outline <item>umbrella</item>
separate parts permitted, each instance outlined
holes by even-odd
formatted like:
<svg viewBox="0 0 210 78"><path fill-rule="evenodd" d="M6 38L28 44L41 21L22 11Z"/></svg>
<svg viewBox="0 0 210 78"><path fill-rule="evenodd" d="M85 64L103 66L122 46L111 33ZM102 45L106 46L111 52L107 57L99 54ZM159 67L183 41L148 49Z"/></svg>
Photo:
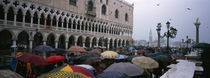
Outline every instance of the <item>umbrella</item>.
<svg viewBox="0 0 210 78"><path fill-rule="evenodd" d="M51 56L45 59L45 61L49 64L51 64L59 62L65 60L66 58L62 56Z"/></svg>
<svg viewBox="0 0 210 78"><path fill-rule="evenodd" d="M135 55L131 56L128 56L127 59L129 61L131 61L134 57L143 56L141 55Z"/></svg>
<svg viewBox="0 0 210 78"><path fill-rule="evenodd" d="M147 50L138 50L137 53L146 53L150 51Z"/></svg>
<svg viewBox="0 0 210 78"><path fill-rule="evenodd" d="M62 54L64 54L68 51L64 50L66 49L56 48L54 52L57 53Z"/></svg>
<svg viewBox="0 0 210 78"><path fill-rule="evenodd" d="M28 62L33 64L37 66L42 66L47 65L47 64L43 57L42 57L38 55L25 53L26 54L19 55L21 56L16 57L18 61L19 60L24 62Z"/></svg>
<svg viewBox="0 0 210 78"><path fill-rule="evenodd" d="M125 59L129 56L124 55L121 55L117 58L114 59Z"/></svg>
<svg viewBox="0 0 210 78"><path fill-rule="evenodd" d="M129 76L123 73L112 71L108 71L110 72L105 72L101 74L97 75L97 78L131 78Z"/></svg>
<svg viewBox="0 0 210 78"><path fill-rule="evenodd" d="M104 72L113 71L120 72L125 74L129 76L138 76L143 74L144 70L136 65L134 64L132 64L128 62L122 63L123 62L119 63L115 63L108 67L108 68L104 70Z"/></svg>
<svg viewBox="0 0 210 78"><path fill-rule="evenodd" d="M90 58L95 57L100 57L100 54L96 53L88 53L88 54L80 56L78 56L75 58L81 62L83 62Z"/></svg>
<svg viewBox="0 0 210 78"><path fill-rule="evenodd" d="M96 69L90 65L80 64L82 65L75 65L78 66L83 67L92 71Z"/></svg>
<svg viewBox="0 0 210 78"><path fill-rule="evenodd" d="M37 78L90 78L88 77L83 74L75 72L69 72L61 71L57 71L59 72L55 72L42 75Z"/></svg>
<svg viewBox="0 0 210 78"><path fill-rule="evenodd" d="M132 63L133 63L145 69L149 69L158 68L159 66L159 64L154 60L148 57L140 56L141 57L136 57L132 59Z"/></svg>
<svg viewBox="0 0 210 78"><path fill-rule="evenodd" d="M206 43L199 43L192 46L194 48L210 48L210 44Z"/></svg>
<svg viewBox="0 0 210 78"><path fill-rule="evenodd" d="M38 45L40 46L36 46L34 49L34 50L44 52L54 51L56 50L52 48L52 47L44 45Z"/></svg>
<svg viewBox="0 0 210 78"><path fill-rule="evenodd" d="M54 69L48 73L51 73L59 71L72 72L76 72L81 73L89 77L94 78L95 78L91 71L89 71L89 70L82 67L77 66L73 66L68 65L64 66L61 66L55 69Z"/></svg>
<svg viewBox="0 0 210 78"><path fill-rule="evenodd" d="M101 52L101 56L104 58L111 59L118 58L119 56L119 54L113 51L106 51L102 53Z"/></svg>
<svg viewBox="0 0 210 78"><path fill-rule="evenodd" d="M79 46L71 46L73 47L69 48L69 51L72 52L85 52L87 51L83 48Z"/></svg>
<svg viewBox="0 0 210 78"><path fill-rule="evenodd" d="M92 57L87 59L82 63L87 64L91 64L99 62L104 59L100 58L102 57Z"/></svg>
<svg viewBox="0 0 210 78"><path fill-rule="evenodd" d="M100 55L101 51L100 49L94 49L89 52L91 53L99 53Z"/></svg>
<svg viewBox="0 0 210 78"><path fill-rule="evenodd" d="M10 70L0 70L0 78L24 78L22 76L17 73Z"/></svg>
<svg viewBox="0 0 210 78"><path fill-rule="evenodd" d="M172 60L169 56L165 55L159 55L154 58L158 61L166 62L170 62Z"/></svg>

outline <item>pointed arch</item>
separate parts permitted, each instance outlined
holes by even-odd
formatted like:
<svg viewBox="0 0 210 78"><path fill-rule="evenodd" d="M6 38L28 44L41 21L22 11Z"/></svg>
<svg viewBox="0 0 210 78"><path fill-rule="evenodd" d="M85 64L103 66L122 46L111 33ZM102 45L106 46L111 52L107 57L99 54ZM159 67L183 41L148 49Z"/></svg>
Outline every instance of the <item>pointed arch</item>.
<svg viewBox="0 0 210 78"><path fill-rule="evenodd" d="M81 36L79 36L77 42L78 47L79 46L83 46L83 37Z"/></svg>
<svg viewBox="0 0 210 78"><path fill-rule="evenodd" d="M72 23L72 19L69 19L69 23L68 21L69 25L68 23L68 28L73 29L71 27Z"/></svg>
<svg viewBox="0 0 210 78"><path fill-rule="evenodd" d="M109 44L110 42L109 46L110 45L109 47L112 51L113 49L113 39L110 39L110 40Z"/></svg>
<svg viewBox="0 0 210 78"><path fill-rule="evenodd" d="M105 4L103 5L102 6L101 13L105 15L106 15L106 13L107 9Z"/></svg>
<svg viewBox="0 0 210 78"><path fill-rule="evenodd" d="M56 15L54 15L53 18L53 25L51 25L56 27L57 19L56 20Z"/></svg>
<svg viewBox="0 0 210 78"><path fill-rule="evenodd" d="M65 48L65 37L66 36L62 35L59 37L58 48L66 49Z"/></svg>
<svg viewBox="0 0 210 78"><path fill-rule="evenodd" d="M93 11L93 2L91 0L89 1L88 2L88 11Z"/></svg>
<svg viewBox="0 0 210 78"><path fill-rule="evenodd" d="M31 19L31 14L29 10L27 10L25 18L25 22L28 23L30 23Z"/></svg>
<svg viewBox="0 0 210 78"><path fill-rule="evenodd" d="M0 19L4 19L4 14L5 16L4 12L5 14L3 6L2 5L1 3L0 5L0 17L1 15Z"/></svg>
<svg viewBox="0 0 210 78"><path fill-rule="evenodd" d="M58 27L62 27L62 19L63 18L59 17L58 22Z"/></svg>
<svg viewBox="0 0 210 78"><path fill-rule="evenodd" d="M95 47L97 43L97 38L95 36L92 40L92 46Z"/></svg>
<svg viewBox="0 0 210 78"><path fill-rule="evenodd" d="M128 14L126 12L125 17L125 21L128 21Z"/></svg>
<svg viewBox="0 0 210 78"><path fill-rule="evenodd" d="M29 36L27 32L25 31L23 31L19 33L18 36L17 44L18 50L23 50L27 48L29 48Z"/></svg>
<svg viewBox="0 0 210 78"><path fill-rule="evenodd" d="M35 47L39 45L43 45L43 37L42 33L38 32L34 35L33 46Z"/></svg>
<svg viewBox="0 0 210 78"><path fill-rule="evenodd" d="M73 23L73 29L76 29L76 20L74 20Z"/></svg>
<svg viewBox="0 0 210 78"><path fill-rule="evenodd" d="M119 12L117 8L115 11L115 18L119 18Z"/></svg>
<svg viewBox="0 0 210 78"><path fill-rule="evenodd" d="M34 14L33 21L34 24L38 24L38 17L37 10Z"/></svg>
<svg viewBox="0 0 210 78"><path fill-rule="evenodd" d="M45 16L44 13L42 13L40 19L40 25L44 25Z"/></svg>
<svg viewBox="0 0 210 78"><path fill-rule="evenodd" d="M55 35L52 33L48 35L47 40L47 45L51 46L51 47L55 48Z"/></svg>
<svg viewBox="0 0 210 78"><path fill-rule="evenodd" d="M85 45L86 47L90 47L90 38L88 37L86 37L85 41Z"/></svg>
<svg viewBox="0 0 210 78"><path fill-rule="evenodd" d="M77 24L77 30L81 29L80 28L80 21L78 21Z"/></svg>
<svg viewBox="0 0 210 78"><path fill-rule="evenodd" d="M63 27L64 28L68 27L67 26L67 18L64 18Z"/></svg>
<svg viewBox="0 0 210 78"><path fill-rule="evenodd" d="M69 41L68 44L70 47L75 45L75 37L73 35L69 37Z"/></svg>
<svg viewBox="0 0 210 78"><path fill-rule="evenodd" d="M51 18L50 14L48 14L46 20L46 25L49 26L51 25Z"/></svg>
<svg viewBox="0 0 210 78"><path fill-rule="evenodd" d="M14 21L14 12L12 7L11 7L8 9L7 20Z"/></svg>
<svg viewBox="0 0 210 78"><path fill-rule="evenodd" d="M2 30L1 32L0 30L0 50L6 50L10 49L10 46L12 46L12 33L11 35L10 31L6 30Z"/></svg>

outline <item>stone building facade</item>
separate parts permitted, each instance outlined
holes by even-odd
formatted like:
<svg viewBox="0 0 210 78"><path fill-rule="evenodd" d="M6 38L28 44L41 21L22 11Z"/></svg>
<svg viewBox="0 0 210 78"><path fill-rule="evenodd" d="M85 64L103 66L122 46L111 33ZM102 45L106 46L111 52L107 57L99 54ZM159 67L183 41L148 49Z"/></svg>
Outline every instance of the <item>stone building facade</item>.
<svg viewBox="0 0 210 78"><path fill-rule="evenodd" d="M31 49L38 45L49 45L55 48L60 48L67 49L71 46L75 46L75 45L79 46L88 47L103 46L109 49L117 48L120 46L127 46L132 39L133 27L133 5L126 2L122 0L0 0L0 41L1 39L0 46L0 50L4 50L10 48L11 46L18 47L18 49Z"/></svg>

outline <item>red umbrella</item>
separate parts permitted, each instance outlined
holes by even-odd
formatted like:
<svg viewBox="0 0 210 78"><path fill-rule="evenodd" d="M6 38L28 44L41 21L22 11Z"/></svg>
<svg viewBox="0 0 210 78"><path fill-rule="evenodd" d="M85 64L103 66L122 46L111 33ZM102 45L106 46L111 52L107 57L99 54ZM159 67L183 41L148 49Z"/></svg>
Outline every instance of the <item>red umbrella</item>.
<svg viewBox="0 0 210 78"><path fill-rule="evenodd" d="M38 55L25 53L26 54L19 55L21 56L16 57L18 61L19 60L24 62L28 62L33 64L37 66L42 66L47 65L47 64L43 57L42 57Z"/></svg>
<svg viewBox="0 0 210 78"><path fill-rule="evenodd" d="M65 57L61 56L51 56L45 59L45 61L49 64L51 64L59 62L66 59Z"/></svg>
<svg viewBox="0 0 210 78"><path fill-rule="evenodd" d="M150 51L147 50L138 50L137 53L146 53Z"/></svg>

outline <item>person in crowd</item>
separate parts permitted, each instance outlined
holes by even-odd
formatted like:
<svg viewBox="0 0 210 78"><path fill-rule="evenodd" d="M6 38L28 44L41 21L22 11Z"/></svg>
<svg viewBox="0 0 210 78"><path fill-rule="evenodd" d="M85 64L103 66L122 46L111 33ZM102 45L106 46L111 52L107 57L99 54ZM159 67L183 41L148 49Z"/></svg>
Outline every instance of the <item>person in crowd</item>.
<svg viewBox="0 0 210 78"><path fill-rule="evenodd" d="M203 64L202 65L204 69L203 76L203 78L210 78L210 73L209 75L210 71L210 60L209 62L210 58L209 60L210 54L210 46L209 48L205 48L202 54L201 53L201 57Z"/></svg>

